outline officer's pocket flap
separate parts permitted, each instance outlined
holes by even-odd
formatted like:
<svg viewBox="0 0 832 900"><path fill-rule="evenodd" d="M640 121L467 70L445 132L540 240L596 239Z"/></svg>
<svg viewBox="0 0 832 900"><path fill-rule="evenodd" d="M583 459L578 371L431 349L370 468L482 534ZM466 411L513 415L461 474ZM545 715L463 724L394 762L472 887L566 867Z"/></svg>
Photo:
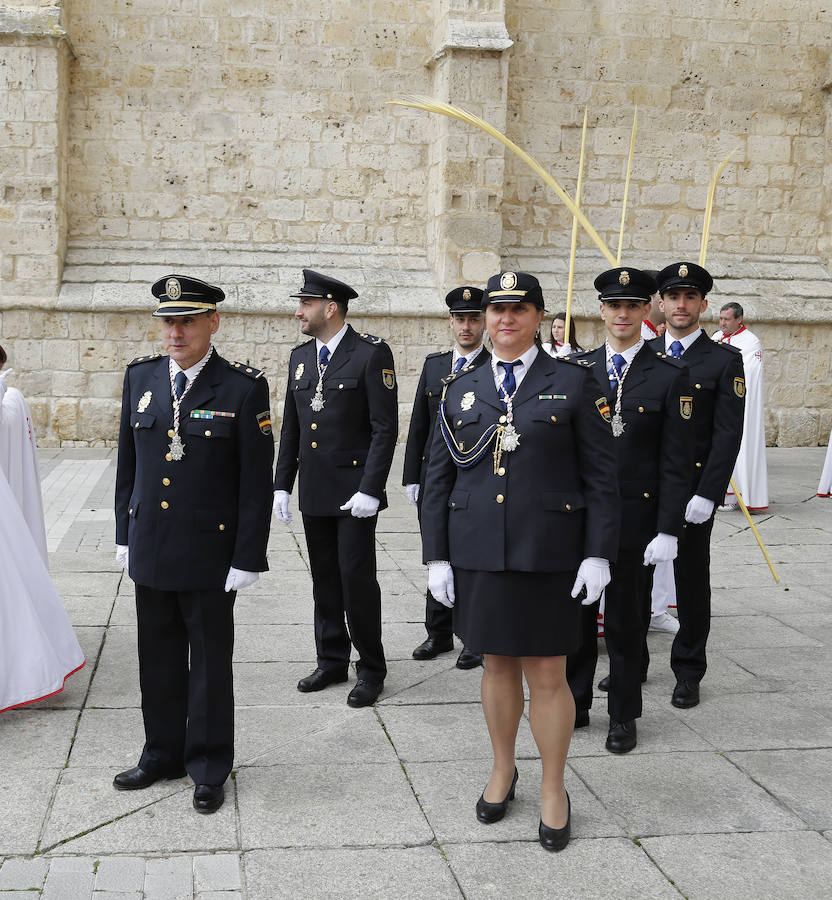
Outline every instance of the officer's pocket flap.
<svg viewBox="0 0 832 900"><path fill-rule="evenodd" d="M328 388L341 390L354 389L358 388L359 380L357 377L341 377L333 376L331 380L326 384Z"/></svg>
<svg viewBox="0 0 832 900"><path fill-rule="evenodd" d="M297 391L301 390L305 390L309 389L310 385L310 379L306 378L296 380L293 384L293 390Z"/></svg>
<svg viewBox="0 0 832 900"><path fill-rule="evenodd" d="M619 493L621 498L629 500L634 499L640 499L646 501L658 498L659 483L654 480L643 480L638 482L630 481L623 481L619 482Z"/></svg>
<svg viewBox="0 0 832 900"><path fill-rule="evenodd" d="M623 409L631 411L635 410L640 413L655 413L661 411L662 401L657 399L649 399L623 398L622 405Z"/></svg>
<svg viewBox="0 0 832 900"><path fill-rule="evenodd" d="M366 451L363 450L359 451L335 451L332 455L333 461L336 466L340 466L356 468L364 465L366 461Z"/></svg>
<svg viewBox="0 0 832 900"><path fill-rule="evenodd" d="M453 509L467 509L470 495L469 492L461 490L454 490L451 494L448 501L448 506Z"/></svg>
<svg viewBox="0 0 832 900"><path fill-rule="evenodd" d="M218 417L209 419L205 418L193 419L188 420L185 427L185 431L187 435L195 437L201 437L209 439L224 438L230 437L234 420L229 418L224 418Z"/></svg>
<svg viewBox="0 0 832 900"><path fill-rule="evenodd" d="M566 407L548 406L538 404L535 408L533 414L533 420L547 422L558 425L569 423L571 418L572 410Z"/></svg>
<svg viewBox="0 0 832 900"><path fill-rule="evenodd" d="M143 413L133 412L131 420L131 427L138 429L149 428L153 426L156 420L155 414L145 412Z"/></svg>
<svg viewBox="0 0 832 900"><path fill-rule="evenodd" d="M709 391L715 391L718 383L712 379L701 379L697 381L691 380L693 389L699 389Z"/></svg>
<svg viewBox="0 0 832 900"><path fill-rule="evenodd" d="M475 410L463 410L455 412L451 415L448 415L448 419L451 420L453 425L457 427L461 427L478 422L481 417L481 411Z"/></svg>
<svg viewBox="0 0 832 900"><path fill-rule="evenodd" d="M194 521L196 530L201 532L230 533L234 531L236 526L236 520L234 516L225 511L213 509L207 509L200 510L198 509L194 511Z"/></svg>
<svg viewBox="0 0 832 900"><path fill-rule="evenodd" d="M427 385L424 389L424 396L429 397L440 396L442 391L442 384L436 384L434 385Z"/></svg>
<svg viewBox="0 0 832 900"><path fill-rule="evenodd" d="M542 492L542 503L545 510L553 511L570 512L585 508L585 502L584 495L579 492Z"/></svg>

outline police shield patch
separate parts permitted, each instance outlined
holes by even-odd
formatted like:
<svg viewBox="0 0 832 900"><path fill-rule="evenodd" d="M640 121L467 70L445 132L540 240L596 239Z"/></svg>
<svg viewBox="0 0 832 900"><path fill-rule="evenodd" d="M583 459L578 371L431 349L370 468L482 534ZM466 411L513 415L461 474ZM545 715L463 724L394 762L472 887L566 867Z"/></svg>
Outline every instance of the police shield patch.
<svg viewBox="0 0 832 900"><path fill-rule="evenodd" d="M599 412L599 413L606 422L611 423L610 408L606 397L600 397L594 402Z"/></svg>
<svg viewBox="0 0 832 900"><path fill-rule="evenodd" d="M680 396L680 414L683 419L688 420L692 418L693 398L689 396Z"/></svg>
<svg viewBox="0 0 832 900"><path fill-rule="evenodd" d="M263 434L268 435L272 433L272 424L269 410L257 414L256 418L260 429Z"/></svg>
<svg viewBox="0 0 832 900"><path fill-rule="evenodd" d="M393 390L395 387L395 371L387 369L382 369L382 378L384 386L389 390Z"/></svg>
<svg viewBox="0 0 832 900"><path fill-rule="evenodd" d="M740 377L735 377L733 381L733 387L735 395L739 398L743 398L746 393L746 388L744 378Z"/></svg>

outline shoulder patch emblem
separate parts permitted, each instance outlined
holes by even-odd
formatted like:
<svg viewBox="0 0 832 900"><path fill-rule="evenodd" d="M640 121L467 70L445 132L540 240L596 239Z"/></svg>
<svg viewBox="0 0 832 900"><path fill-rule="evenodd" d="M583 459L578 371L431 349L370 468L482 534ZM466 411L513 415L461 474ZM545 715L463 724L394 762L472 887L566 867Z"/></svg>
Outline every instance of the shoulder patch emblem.
<svg viewBox="0 0 832 900"><path fill-rule="evenodd" d="M382 380L385 387L390 390L394 389L396 385L395 374L394 370L390 369L383 369L381 373L382 375Z"/></svg>
<svg viewBox="0 0 832 900"><path fill-rule="evenodd" d="M735 395L739 398L744 398L746 393L746 388L744 378L740 377L735 377L733 380L733 387Z"/></svg>
<svg viewBox="0 0 832 900"><path fill-rule="evenodd" d="M594 402L600 415L607 423L611 423L610 408L606 397L601 396Z"/></svg>
<svg viewBox="0 0 832 900"><path fill-rule="evenodd" d="M680 414L683 419L688 420L692 418L693 402L693 396L680 396Z"/></svg>
<svg viewBox="0 0 832 900"><path fill-rule="evenodd" d="M270 411L266 409L266 411L256 414L256 418L261 432L265 435L268 435L272 433L272 425Z"/></svg>

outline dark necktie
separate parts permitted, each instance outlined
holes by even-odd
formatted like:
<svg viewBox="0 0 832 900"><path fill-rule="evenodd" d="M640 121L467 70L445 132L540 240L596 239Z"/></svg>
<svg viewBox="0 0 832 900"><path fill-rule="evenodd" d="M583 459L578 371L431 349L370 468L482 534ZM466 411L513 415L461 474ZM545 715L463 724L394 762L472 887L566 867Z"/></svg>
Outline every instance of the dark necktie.
<svg viewBox="0 0 832 900"><path fill-rule="evenodd" d="M513 395L517 387L513 369L518 365L522 365L522 361L518 360L513 362L509 362L499 361L499 365L505 369L506 374L501 386L503 394L502 403L507 407L507 398Z"/></svg>
<svg viewBox="0 0 832 900"><path fill-rule="evenodd" d="M186 387L187 381L186 375L184 371L179 371L174 378L174 387L177 400L181 399Z"/></svg>
<svg viewBox="0 0 832 900"><path fill-rule="evenodd" d="M608 374L609 374L610 387L612 391L617 391L618 381L626 365L625 358L620 354L614 354L612 358L612 367ZM618 378L613 374L617 372Z"/></svg>
<svg viewBox="0 0 832 900"><path fill-rule="evenodd" d="M319 355L319 364L321 368L325 368L328 363L330 354L327 346L323 345L320 350Z"/></svg>
<svg viewBox="0 0 832 900"><path fill-rule="evenodd" d="M459 372L464 365L466 364L467 360L465 356L460 356L454 366L453 371L454 374Z"/></svg>
<svg viewBox="0 0 832 900"><path fill-rule="evenodd" d="M682 357L683 347L681 342L675 339L670 346L670 353L674 358L679 359Z"/></svg>

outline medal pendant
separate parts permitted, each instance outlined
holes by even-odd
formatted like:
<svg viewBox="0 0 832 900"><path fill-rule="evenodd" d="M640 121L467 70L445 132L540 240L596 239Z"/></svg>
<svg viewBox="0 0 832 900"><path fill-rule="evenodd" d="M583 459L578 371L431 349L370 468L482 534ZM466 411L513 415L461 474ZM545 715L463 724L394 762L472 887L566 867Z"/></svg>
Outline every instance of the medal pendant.
<svg viewBox="0 0 832 900"><path fill-rule="evenodd" d="M624 433L625 425L622 417L620 413L616 413L612 418L611 424L613 436L615 437L619 437Z"/></svg>
<svg viewBox="0 0 832 900"><path fill-rule="evenodd" d="M179 435L175 434L170 444L169 449L172 460L179 461L183 459L184 455L184 445Z"/></svg>
<svg viewBox="0 0 832 900"><path fill-rule="evenodd" d="M506 425L502 435L502 450L506 452L512 452L518 448L520 440L520 435L511 423Z"/></svg>
<svg viewBox="0 0 832 900"><path fill-rule="evenodd" d="M310 402L310 407L316 412L320 412L324 407L324 400L321 392L316 392L316 393Z"/></svg>

